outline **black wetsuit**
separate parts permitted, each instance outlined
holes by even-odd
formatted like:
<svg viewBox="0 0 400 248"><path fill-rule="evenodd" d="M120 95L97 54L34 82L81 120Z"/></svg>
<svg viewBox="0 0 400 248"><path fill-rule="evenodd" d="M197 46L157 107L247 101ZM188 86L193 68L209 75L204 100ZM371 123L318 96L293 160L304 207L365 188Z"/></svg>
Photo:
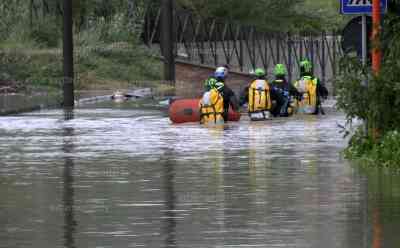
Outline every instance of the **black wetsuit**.
<svg viewBox="0 0 400 248"><path fill-rule="evenodd" d="M229 119L229 107L230 105L235 112L239 111L239 104L236 95L232 90L231 88L227 86L225 81L220 79L218 79L213 76L209 77L212 78L213 78L220 82L224 84L224 86L220 92L220 93L223 97L224 112L223 117L225 122L227 122Z"/></svg>
<svg viewBox="0 0 400 248"><path fill-rule="evenodd" d="M321 111L321 114L325 114L323 111L322 106L322 102L321 98L325 99L327 98L329 94L328 90L324 84L318 79L317 78L318 83L317 84L317 106L316 111L314 114L318 115Z"/></svg>
<svg viewBox="0 0 400 248"><path fill-rule="evenodd" d="M298 92L298 90L289 82L288 82L284 76L278 76L271 84L273 88L281 94L283 99L283 103L280 111L280 115L283 116L287 116L289 115L288 110L291 98L289 97L293 97L299 99L302 97L302 94Z"/></svg>
<svg viewBox="0 0 400 248"><path fill-rule="evenodd" d="M287 81L285 77L278 77L271 83L273 87L280 89L289 93L290 96L296 97L300 97L301 95L296 88L292 84Z"/></svg>
<svg viewBox="0 0 400 248"><path fill-rule="evenodd" d="M224 82L224 86L222 92L224 103L224 113L223 118L224 116L224 121L227 122L229 118L229 106L231 106L234 111L238 111L239 110L239 106L237 98L235 94L232 90L233 89L229 88Z"/></svg>

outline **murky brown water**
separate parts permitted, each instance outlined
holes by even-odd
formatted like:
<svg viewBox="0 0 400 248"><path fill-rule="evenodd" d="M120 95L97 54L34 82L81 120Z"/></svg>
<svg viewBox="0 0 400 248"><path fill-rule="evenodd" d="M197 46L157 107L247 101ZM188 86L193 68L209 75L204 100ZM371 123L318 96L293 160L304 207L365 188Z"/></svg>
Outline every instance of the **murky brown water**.
<svg viewBox="0 0 400 248"><path fill-rule="evenodd" d="M0 247L37 247L44 248L67 247L244 247L310 247L314 248L400 247L400 173L393 171L364 171L349 165L338 155L345 145L336 123L343 123L343 116L335 113L329 116L279 120L268 123L250 123L245 120L239 123L230 123L223 129L204 128L196 124L172 125L162 112L154 110L142 110L127 108L111 109L103 108L77 109L71 117L60 110L53 110L0 118Z"/></svg>

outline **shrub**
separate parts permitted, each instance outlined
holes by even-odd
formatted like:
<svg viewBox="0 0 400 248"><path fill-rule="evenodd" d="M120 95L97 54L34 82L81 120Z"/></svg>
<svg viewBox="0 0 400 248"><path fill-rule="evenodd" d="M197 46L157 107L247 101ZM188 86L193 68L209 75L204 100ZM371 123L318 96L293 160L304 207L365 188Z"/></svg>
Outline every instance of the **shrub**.
<svg viewBox="0 0 400 248"><path fill-rule="evenodd" d="M30 31L30 35L31 39L35 41L38 44L44 47L50 48L54 48L58 46L60 42L61 38L62 24L57 22L56 18L52 18L48 17L48 18L41 19L36 23L35 24Z"/></svg>
<svg viewBox="0 0 400 248"><path fill-rule="evenodd" d="M399 164L400 160L394 157L400 155L400 136L397 131L400 127L400 84L400 62L398 59L400 56L400 20L394 17L386 19L384 41L385 47L381 70L378 75L374 75L368 66L364 68L358 58L345 57L341 62L341 72L336 82L338 95L337 101L337 106L346 113L347 121L350 122L356 118L368 121L368 128L369 132L366 134L360 130L355 133L351 140L350 145L346 152L348 157L374 161L382 165L395 165Z"/></svg>
<svg viewBox="0 0 400 248"><path fill-rule="evenodd" d="M365 135L360 129L352 137L348 148L345 150L345 154L346 158L359 160L364 165L371 166L371 165L375 166L388 167L386 166L395 167L400 167L400 132L396 130L388 132L377 142Z"/></svg>
<svg viewBox="0 0 400 248"><path fill-rule="evenodd" d="M368 120L371 128L377 128L384 134L388 131L394 130L400 126L400 113L398 110L400 107L400 62L397 57L400 57L400 22L396 25L391 24L389 29L387 26L387 32L391 32L390 40L386 41L387 46L379 75L373 75L369 67L363 67L358 58L345 57L341 62L341 72L336 81L338 96L338 102L337 106L346 113L349 122L354 118L359 118L363 120ZM368 86L365 84L368 80Z"/></svg>

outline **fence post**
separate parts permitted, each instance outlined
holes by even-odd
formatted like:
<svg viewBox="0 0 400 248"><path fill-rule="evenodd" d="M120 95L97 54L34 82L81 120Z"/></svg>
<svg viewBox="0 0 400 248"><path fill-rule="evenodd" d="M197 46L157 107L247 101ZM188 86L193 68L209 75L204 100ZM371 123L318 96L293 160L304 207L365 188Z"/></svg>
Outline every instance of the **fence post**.
<svg viewBox="0 0 400 248"><path fill-rule="evenodd" d="M327 37L327 36L326 32L322 32L321 39L321 55L322 59L321 68L322 80L325 85L326 85L326 67L327 63L326 62L325 45L325 41Z"/></svg>
<svg viewBox="0 0 400 248"><path fill-rule="evenodd" d="M64 103L64 107L69 108L74 106L74 83L73 48L73 37L72 4L72 0L64 0L64 12L63 49L63 64L64 74L63 87Z"/></svg>
<svg viewBox="0 0 400 248"><path fill-rule="evenodd" d="M337 38L334 34L332 40L332 49L333 53L332 56L333 60L332 71L333 79L336 79L338 67L337 56L337 50L336 46ZM333 91L332 95L335 96L336 96L336 85L334 80L333 83Z"/></svg>
<svg viewBox="0 0 400 248"><path fill-rule="evenodd" d="M281 39L280 34L278 34L273 36L276 38L274 39L276 43L276 57L277 61L274 61L276 62L272 64L283 63L281 59L280 46Z"/></svg>
<svg viewBox="0 0 400 248"><path fill-rule="evenodd" d="M174 47L174 43L173 12L173 0L162 0L162 7L161 30L161 44L164 60L164 79L168 81L175 82L175 64Z"/></svg>
<svg viewBox="0 0 400 248"><path fill-rule="evenodd" d="M292 42L290 32L287 37L288 37L288 45L287 43L288 51L288 79L291 84L292 80L292 71L293 73L292 66L293 66L292 63L292 51L291 47L292 43L291 45Z"/></svg>
<svg viewBox="0 0 400 248"><path fill-rule="evenodd" d="M314 48L315 50L314 42L315 42L313 34L309 34L311 35L309 36L311 48L309 49L310 51L310 56L309 60L310 60L313 66L313 70L315 74L315 53Z"/></svg>
<svg viewBox="0 0 400 248"><path fill-rule="evenodd" d="M239 59L240 71L243 72L244 70L244 50L243 52L244 48L243 43L244 38L243 31L243 27L239 25L238 24L239 34L239 50L240 48L239 54L240 58Z"/></svg>

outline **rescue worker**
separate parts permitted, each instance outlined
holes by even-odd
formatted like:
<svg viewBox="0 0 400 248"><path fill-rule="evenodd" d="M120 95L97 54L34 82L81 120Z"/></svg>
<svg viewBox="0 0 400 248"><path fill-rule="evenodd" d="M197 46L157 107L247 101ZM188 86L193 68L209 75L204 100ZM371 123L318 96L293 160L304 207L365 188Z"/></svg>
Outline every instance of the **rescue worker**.
<svg viewBox="0 0 400 248"><path fill-rule="evenodd" d="M199 104L200 112L200 124L224 124L224 102L223 97L221 92L224 84L219 83L215 78L211 77L206 82L206 91L203 95L202 99L201 99Z"/></svg>
<svg viewBox="0 0 400 248"><path fill-rule="evenodd" d="M266 75L265 70L261 68L256 68L255 73L256 79L247 87L245 89L241 96L241 105L248 104L248 112L251 120L255 121L259 120L263 120L270 119L272 114L273 117L279 116L280 111L283 101L282 97L278 91L271 87L266 79Z"/></svg>
<svg viewBox="0 0 400 248"><path fill-rule="evenodd" d="M313 75L313 67L311 62L307 60L303 60L300 64L300 79L295 82L294 85L297 89L302 95L302 100L298 100L296 106L297 104L297 110L301 113L318 115L319 113L324 114L321 104L322 104L322 98L326 99L328 95L328 91L326 87L322 84L318 78Z"/></svg>
<svg viewBox="0 0 400 248"><path fill-rule="evenodd" d="M227 85L226 81L228 74L228 69L225 65L225 67L218 67L214 73L214 77L217 81L217 85L222 86L222 88L220 92L222 94L223 98L224 111L223 112L224 121L227 122L229 118L229 107L232 107L233 112L234 111L239 111L239 104L236 96L232 89Z"/></svg>
<svg viewBox="0 0 400 248"><path fill-rule="evenodd" d="M280 116L282 117L286 117L292 114L293 114L293 108L291 105L293 99L297 99L301 100L302 94L300 94L297 90L295 86L286 79L287 71L285 65L281 64L277 64L274 69L275 80L271 83L272 87L281 93L283 100L283 102L282 106L280 110Z"/></svg>

